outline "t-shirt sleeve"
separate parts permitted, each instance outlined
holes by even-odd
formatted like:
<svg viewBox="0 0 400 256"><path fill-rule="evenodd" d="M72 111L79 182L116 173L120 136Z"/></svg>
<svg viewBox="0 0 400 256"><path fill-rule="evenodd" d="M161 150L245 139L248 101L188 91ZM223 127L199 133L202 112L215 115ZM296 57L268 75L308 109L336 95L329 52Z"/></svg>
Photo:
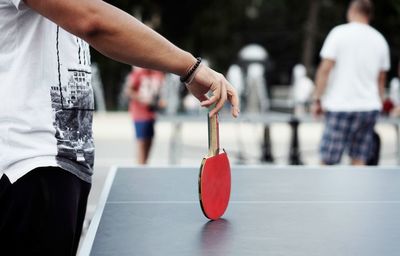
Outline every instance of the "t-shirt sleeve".
<svg viewBox="0 0 400 256"><path fill-rule="evenodd" d="M390 52L388 44L385 40L384 42L383 53L381 64L381 69L382 71L386 71L390 70L391 65L390 60Z"/></svg>
<svg viewBox="0 0 400 256"><path fill-rule="evenodd" d="M328 35L324 43L320 53L320 57L324 59L327 59L336 60L338 53L338 37L335 29L333 29Z"/></svg>
<svg viewBox="0 0 400 256"><path fill-rule="evenodd" d="M10 0L11 3L19 10L20 10L25 7L26 7L26 6L23 0Z"/></svg>

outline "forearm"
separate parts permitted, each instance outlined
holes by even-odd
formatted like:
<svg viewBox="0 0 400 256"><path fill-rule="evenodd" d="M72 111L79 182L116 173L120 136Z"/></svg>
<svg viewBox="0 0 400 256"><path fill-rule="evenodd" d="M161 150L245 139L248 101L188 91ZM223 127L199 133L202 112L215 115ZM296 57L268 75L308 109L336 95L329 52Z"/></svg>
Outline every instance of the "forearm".
<svg viewBox="0 0 400 256"><path fill-rule="evenodd" d="M382 103L385 99L385 93L386 77L386 72L382 72L384 71L380 72L378 81L379 87L379 94L382 101Z"/></svg>
<svg viewBox="0 0 400 256"><path fill-rule="evenodd" d="M313 98L316 99L320 99L324 93L326 89L328 77L328 75L327 73L322 71L319 69L316 75L315 82L315 89L313 93Z"/></svg>
<svg viewBox="0 0 400 256"><path fill-rule="evenodd" d="M323 60L319 66L317 72L315 80L315 83L316 87L313 94L313 98L316 99L320 99L324 93L326 89L329 76L330 73L334 65L334 61L330 60Z"/></svg>
<svg viewBox="0 0 400 256"><path fill-rule="evenodd" d="M118 61L132 65L174 73L180 75L184 75L188 68L196 62L195 58L190 54L178 48L163 37L146 26L128 14L110 5L103 3L97 7L98 15L102 18L98 20L97 29L94 33L88 34L84 39L101 53ZM109 22L111 20L114 22Z"/></svg>
<svg viewBox="0 0 400 256"><path fill-rule="evenodd" d="M102 1L96 0L73 0L69 1L49 0L24 0L27 4L40 13L52 20L63 28L87 41L90 45L103 54L115 60L132 65L174 73L181 76L184 75L188 68L196 62L195 58L190 54L182 50L175 46L163 37L146 26L133 17L117 8Z"/></svg>

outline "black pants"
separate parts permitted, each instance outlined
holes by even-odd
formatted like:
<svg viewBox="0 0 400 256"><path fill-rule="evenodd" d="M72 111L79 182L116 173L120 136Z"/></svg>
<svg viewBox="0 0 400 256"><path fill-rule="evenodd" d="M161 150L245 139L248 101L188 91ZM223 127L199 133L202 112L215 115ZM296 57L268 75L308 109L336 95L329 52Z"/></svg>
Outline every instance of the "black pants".
<svg viewBox="0 0 400 256"><path fill-rule="evenodd" d="M86 210L87 200L91 185L81 180L74 175L55 167L37 168L21 178L12 185L4 174L0 181L0 255L4 256L13 255L45 255L62 256L66 255L70 256L76 254Z"/></svg>

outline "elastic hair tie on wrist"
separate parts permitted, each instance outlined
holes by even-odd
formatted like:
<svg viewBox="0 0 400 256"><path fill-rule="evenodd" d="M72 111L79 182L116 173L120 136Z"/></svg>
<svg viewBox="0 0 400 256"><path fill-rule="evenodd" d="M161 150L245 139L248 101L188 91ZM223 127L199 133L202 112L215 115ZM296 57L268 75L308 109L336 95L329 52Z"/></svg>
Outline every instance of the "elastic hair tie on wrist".
<svg viewBox="0 0 400 256"><path fill-rule="evenodd" d="M180 78L180 81L183 83L187 84L192 81L196 70L197 70L200 65L202 61L203 60L199 57L198 57L196 62L190 69L186 75Z"/></svg>
<svg viewBox="0 0 400 256"><path fill-rule="evenodd" d="M193 81L200 69L200 67L202 64L200 63L198 67L189 78L186 82L183 83L187 86L190 85Z"/></svg>

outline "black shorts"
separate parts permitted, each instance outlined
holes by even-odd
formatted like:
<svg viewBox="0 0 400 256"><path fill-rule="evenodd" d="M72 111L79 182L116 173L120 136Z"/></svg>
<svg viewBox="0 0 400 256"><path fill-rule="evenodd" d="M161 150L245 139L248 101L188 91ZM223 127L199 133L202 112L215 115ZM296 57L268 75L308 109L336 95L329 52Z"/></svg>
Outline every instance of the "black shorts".
<svg viewBox="0 0 400 256"><path fill-rule="evenodd" d="M0 181L0 255L76 255L86 210L87 200L91 185L72 174L59 168L53 167L37 168L11 184L4 174Z"/></svg>

